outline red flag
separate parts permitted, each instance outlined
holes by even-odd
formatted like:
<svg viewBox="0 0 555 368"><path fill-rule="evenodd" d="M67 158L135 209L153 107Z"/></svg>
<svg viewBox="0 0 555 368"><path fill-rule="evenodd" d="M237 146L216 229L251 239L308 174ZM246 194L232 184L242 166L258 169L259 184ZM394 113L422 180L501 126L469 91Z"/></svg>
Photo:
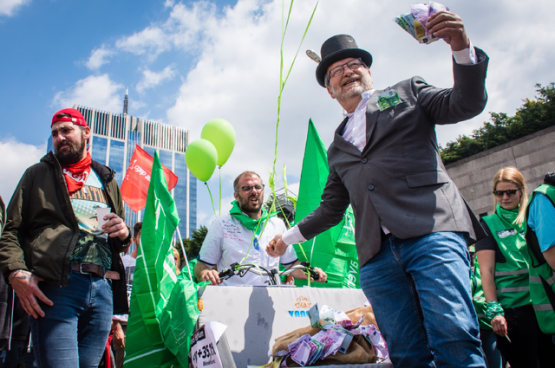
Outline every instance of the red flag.
<svg viewBox="0 0 555 368"><path fill-rule="evenodd" d="M144 150L137 144L135 150L131 159L121 186L121 192L123 200L135 213L145 207L147 198L153 162L153 157ZM168 187L170 191L177 185L178 177L169 169L162 164Z"/></svg>

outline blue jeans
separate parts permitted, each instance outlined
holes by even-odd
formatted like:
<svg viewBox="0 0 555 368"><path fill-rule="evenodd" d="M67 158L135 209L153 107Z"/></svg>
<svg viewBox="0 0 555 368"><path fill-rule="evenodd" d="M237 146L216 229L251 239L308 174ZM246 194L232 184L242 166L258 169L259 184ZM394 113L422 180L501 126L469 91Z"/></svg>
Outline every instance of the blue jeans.
<svg viewBox="0 0 555 368"><path fill-rule="evenodd" d="M68 287L62 288L49 285L43 282L39 284L39 289L54 303L51 308L39 300L40 305L46 316L36 319L30 317L32 337L36 360L39 368L94 368L98 366L104 352L110 330L113 311L112 292L111 280L102 278L89 274L83 274L73 271L69 273Z"/></svg>
<svg viewBox="0 0 555 368"><path fill-rule="evenodd" d="M481 352L477 318L470 294L470 262L464 237L459 233L444 232L430 234L419 238L399 239L390 234L383 238L380 252L360 269L360 284L372 306L380 329L387 343L391 360L395 368L444 367L484 367L485 363Z"/></svg>
<svg viewBox="0 0 555 368"><path fill-rule="evenodd" d="M496 335L492 330L488 330L480 329L480 338L482 342L482 346L488 363L488 368L502 368L502 363L501 354L497 347L497 340Z"/></svg>

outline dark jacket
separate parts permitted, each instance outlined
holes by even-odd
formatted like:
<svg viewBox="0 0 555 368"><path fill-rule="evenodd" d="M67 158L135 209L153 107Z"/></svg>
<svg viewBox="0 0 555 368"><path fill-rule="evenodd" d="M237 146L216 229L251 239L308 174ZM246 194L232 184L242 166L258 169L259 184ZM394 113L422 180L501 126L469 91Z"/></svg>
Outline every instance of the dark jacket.
<svg viewBox="0 0 555 368"><path fill-rule="evenodd" d="M488 56L481 50L476 48L478 62L474 65L461 65L454 62L454 88L442 89L431 86L418 76L389 87L399 93L402 103L380 112L377 106L377 98L383 91L375 90L367 105L366 118L366 146L362 152L342 137L348 119L343 121L335 133L334 140L328 151L328 157L330 172L320 206L298 224L301 235L309 239L337 224L350 203L355 216L355 233L360 267L365 264L381 250L381 225L385 225L394 236L405 239L427 235L436 232L458 232L466 234L469 240L477 240L485 235L476 218L449 177L440 157L435 130L435 125L452 124L472 118L482 112L487 102L485 84Z"/></svg>
<svg viewBox="0 0 555 368"><path fill-rule="evenodd" d="M4 278L0 277L0 351L5 350L11 350L11 343L13 340L20 341L28 341L30 334L30 330L29 317L23 308L17 296L14 292L11 286L7 285Z"/></svg>
<svg viewBox="0 0 555 368"><path fill-rule="evenodd" d="M61 167L55 156L51 152L42 158L41 162L28 168L21 179L12 197L7 210L7 219L0 243L0 271L6 279L13 270L21 269L29 271L53 286L66 287L70 270L70 259L77 241L79 232L78 221L74 213ZM126 296L125 271L119 254L130 244L130 236L123 242L116 238L109 238L109 243L112 253L112 269L120 274L120 280L113 280L114 313L129 313ZM114 213L124 220L125 214L120 191L111 169L92 160L91 167L99 176L104 186L109 205Z"/></svg>

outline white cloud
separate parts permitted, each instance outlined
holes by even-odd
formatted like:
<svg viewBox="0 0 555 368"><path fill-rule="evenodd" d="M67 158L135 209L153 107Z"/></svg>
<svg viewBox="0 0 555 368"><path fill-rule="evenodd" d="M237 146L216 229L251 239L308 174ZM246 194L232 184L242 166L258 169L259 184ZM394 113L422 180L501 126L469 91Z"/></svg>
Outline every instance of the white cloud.
<svg viewBox="0 0 555 368"><path fill-rule="evenodd" d="M298 195L300 187L300 182L295 182L297 183L289 183L287 187L288 191L288 192L292 192L293 194Z"/></svg>
<svg viewBox="0 0 555 368"><path fill-rule="evenodd" d="M157 73L152 71L147 68L142 71L143 77L137 85L137 89L141 94L145 90L153 87L158 85L164 81L172 79L176 74L176 66L173 64L168 66L161 71Z"/></svg>
<svg viewBox="0 0 555 368"><path fill-rule="evenodd" d="M46 151L46 144L40 146L36 146L20 142L13 139L0 141L0 156L3 160L0 160L0 172L6 173L0 176L0 193L7 207L7 205L21 177L26 169L33 164L38 163L41 157L45 155Z"/></svg>
<svg viewBox="0 0 555 368"><path fill-rule="evenodd" d="M138 110L144 107L147 107L148 105L146 102L138 100L130 99L129 102L129 106L133 108L133 110Z"/></svg>
<svg viewBox="0 0 555 368"><path fill-rule="evenodd" d="M91 55L86 63L85 62L86 67L92 70L96 70L100 68L104 64L108 63L108 59L114 52L108 49L104 45L99 48L92 51Z"/></svg>
<svg viewBox="0 0 555 368"><path fill-rule="evenodd" d="M199 138L203 124L215 117L226 118L235 128L238 136L235 151L222 172L231 177L244 169L254 169L266 178L273 160L277 103L281 17L281 1L239 0L235 6L224 8L222 15L211 12L210 7L201 2L186 7L180 4L174 7L165 31L169 38L178 39L180 35L195 35L201 48L195 56L197 61L184 80L174 106L168 110L168 122L191 129L192 139ZM330 36L341 33L353 34L360 47L367 49L374 55L372 74L377 88L383 88L415 75L421 75L434 85L447 87L453 84L450 47L441 41L428 46L420 45L392 21L394 16L406 12L409 7L405 1L345 0L339 8L334 2L321 2L282 97L282 113L280 122L277 172L281 172L282 163L286 161L289 174L299 175L309 117L313 119L325 144L331 143L333 132L342 119L341 108L316 82L314 77L315 63L303 54L306 49L320 50L321 44ZM515 0L509 1L502 7L492 0L480 4L484 11L477 12L475 6L462 0L456 0L448 5L464 19L469 36L475 45L484 49L491 57L487 84L490 100L485 112L475 119L452 126L438 128L438 140L444 144L462 134L469 134L489 118L488 111L514 113L524 98L533 96L535 82L548 83L555 58L555 49L546 46L555 41L550 22L534 16L538 12L549 14L555 11L555 3L540 3L532 12L525 3ZM289 67L315 2L295 2L285 42L285 67ZM542 38L529 38L526 34L543 34ZM191 14L200 14L196 20L190 19ZM509 20L519 18L518 24Z"/></svg>
<svg viewBox="0 0 555 368"><path fill-rule="evenodd" d="M90 106L103 110L114 112L121 111L122 107L123 94L120 95L120 91L125 87L117 83L113 82L107 74L97 76L92 75L77 81L75 85L65 91L59 92L54 96L53 103L54 105L61 108L67 107L71 107L75 104Z"/></svg>
<svg viewBox="0 0 555 368"><path fill-rule="evenodd" d="M9 16L7 17L13 16L18 9L22 6L27 4L31 2L31 0L3 0L1 1L0 2L0 16Z"/></svg>
<svg viewBox="0 0 555 368"><path fill-rule="evenodd" d="M150 61L154 60L160 53L170 50L174 48L191 51L199 50L202 46L200 41L207 30L210 30L211 26L216 26L216 6L208 1L202 1L194 2L189 8L181 3L174 5L173 1L166 1L164 6L172 8L169 18L164 23L154 23L150 25L143 30L135 33L131 36L123 37L116 41L116 47L122 50L133 53L137 55L147 55Z"/></svg>
<svg viewBox="0 0 555 368"><path fill-rule="evenodd" d="M117 49L147 56L147 61L157 58L187 55L191 68L182 71L180 63L176 64L176 71L184 76L172 107L167 110L167 122L191 130L191 140L199 138L203 124L214 118L226 118L234 127L237 134L236 148L227 164L222 168L224 195L231 193L231 182L238 172L249 169L259 172L266 182L273 161L279 75L282 2L278 0L238 0L236 4L219 9L214 3L203 1L180 3L166 0L165 7L172 7L168 18L131 35L119 39L116 44ZM372 72L376 88L381 89L418 74L435 86L452 87L451 49L441 41L428 46L420 45L392 21L395 16L409 11L409 3L403 0L343 0L340 6L334 1L321 1L282 97L277 169L279 184L283 163L287 163L288 174L298 181L304 150L308 121L312 118L325 145L331 143L335 129L342 119L342 109L314 80L315 63L303 54L306 49L320 50L321 44L332 35L346 33L353 35L361 48L369 50L374 56ZM536 2L533 7L519 0L506 0L501 7L498 1L486 0L477 5L463 0L451 0L448 6L461 16L474 45L485 50L490 57L487 83L489 102L484 113L470 121L451 126L437 128L439 142L444 144L462 134L469 134L489 118L489 111L514 113L524 98L535 96L535 83L547 84L553 80L552 66L555 61L555 48L549 47L555 40L549 17L536 16L555 13L555 2ZM290 65L316 1L295 2L284 44L285 73ZM217 188L217 173L209 184Z"/></svg>
<svg viewBox="0 0 555 368"><path fill-rule="evenodd" d="M116 41L116 47L117 47L125 51L140 55L147 53L152 57L154 57L160 53L169 49L171 45L167 37L162 29L156 26L149 27L128 37Z"/></svg>

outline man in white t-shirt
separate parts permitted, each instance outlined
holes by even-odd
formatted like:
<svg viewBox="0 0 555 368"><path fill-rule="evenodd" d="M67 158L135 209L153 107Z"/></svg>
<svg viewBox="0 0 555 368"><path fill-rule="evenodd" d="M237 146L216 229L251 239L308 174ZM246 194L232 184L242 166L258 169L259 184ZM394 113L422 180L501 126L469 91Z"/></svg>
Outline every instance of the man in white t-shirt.
<svg viewBox="0 0 555 368"><path fill-rule="evenodd" d="M236 262L253 263L268 270L279 269L279 263L288 268L300 263L293 248L289 247L283 256L276 258L270 257L260 245L264 246L270 242L275 235L286 231L286 227L282 220L273 214L269 214L262 208L264 195L264 185L259 175L251 171L245 171L234 180L234 194L235 200L229 214L217 218L210 227L202 246L194 272L197 279L210 282L214 285L236 286L241 285L264 285L267 278L249 272L243 277L235 276L223 281L218 277L218 273ZM293 278L306 279L306 274L299 269L292 273ZM326 282L327 276L322 270L315 268L319 275L319 282ZM265 227L264 225L268 217L270 217ZM217 265L217 270L213 268Z"/></svg>

